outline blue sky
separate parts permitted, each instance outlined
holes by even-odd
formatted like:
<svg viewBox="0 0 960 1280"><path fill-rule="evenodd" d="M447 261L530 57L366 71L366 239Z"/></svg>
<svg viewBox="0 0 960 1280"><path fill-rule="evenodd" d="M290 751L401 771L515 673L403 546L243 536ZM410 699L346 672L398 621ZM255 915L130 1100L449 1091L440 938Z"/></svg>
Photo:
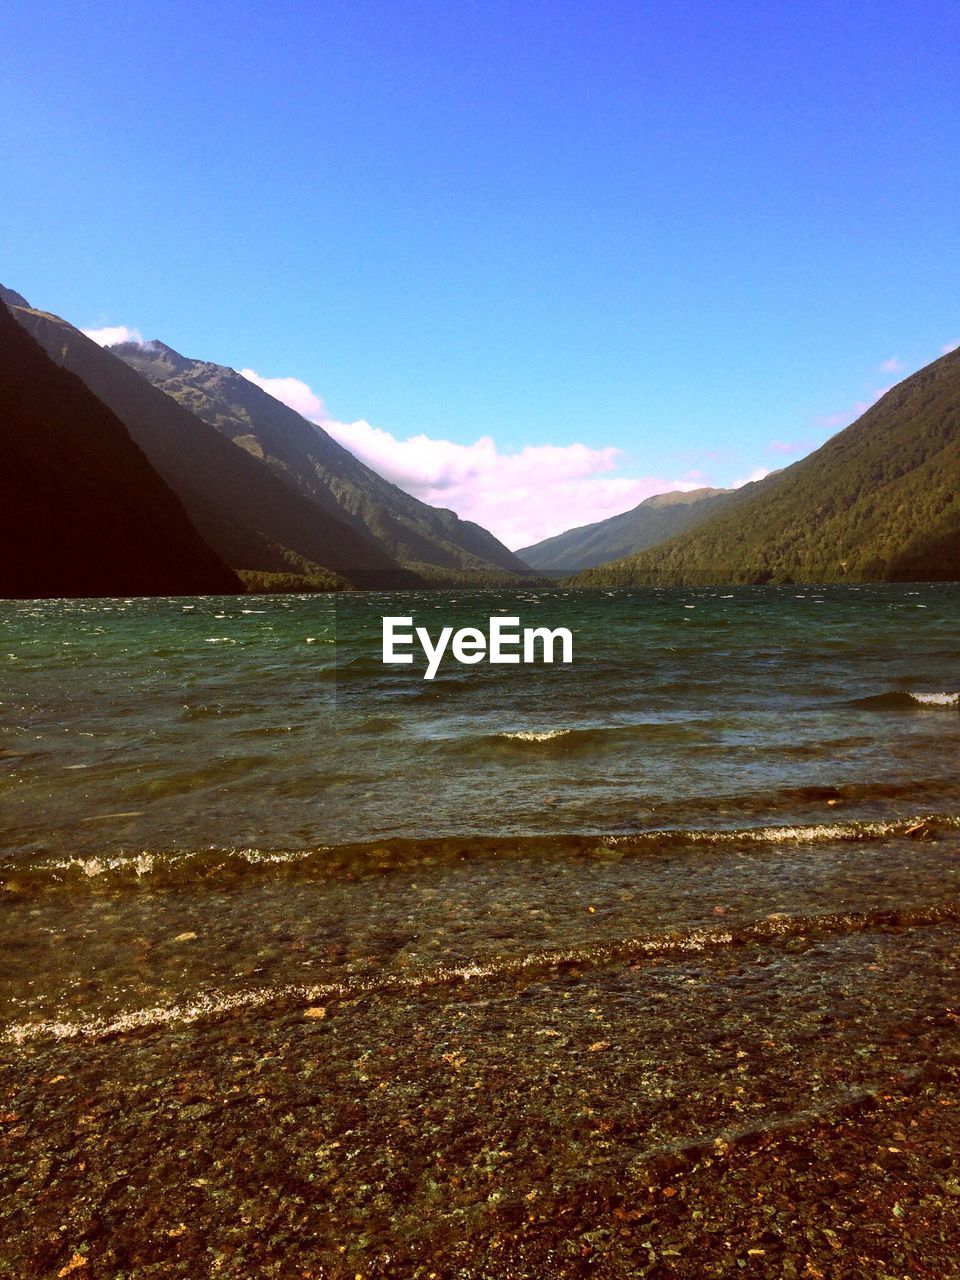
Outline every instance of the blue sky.
<svg viewBox="0 0 960 1280"><path fill-rule="evenodd" d="M42 6L7 0L0 53L4 189L0 280L87 329L123 325L192 354L253 371L269 383L414 492L482 520L513 545L628 507L647 493L679 483L730 484L794 458L852 419L879 391L960 340L960 12L954 2L761 4L599 0L225 4L64 3Z"/></svg>

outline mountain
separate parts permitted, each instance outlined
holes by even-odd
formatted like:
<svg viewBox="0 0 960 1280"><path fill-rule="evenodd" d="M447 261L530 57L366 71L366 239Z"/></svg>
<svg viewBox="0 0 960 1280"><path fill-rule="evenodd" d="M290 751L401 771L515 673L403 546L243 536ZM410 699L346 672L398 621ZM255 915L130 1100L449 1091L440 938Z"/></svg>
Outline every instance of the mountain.
<svg viewBox="0 0 960 1280"><path fill-rule="evenodd" d="M703 522L723 506L733 491L711 488L701 488L686 492L673 491L648 498L631 510L591 524L571 529L528 547L518 550L517 554L525 563L538 570L571 573L596 566L657 544Z"/></svg>
<svg viewBox="0 0 960 1280"><path fill-rule="evenodd" d="M22 299L11 306L11 313L57 363L79 377L95 395L115 413L155 469L177 495L203 538L233 569L257 573L299 574L318 579L329 577L325 570L340 574L356 585L417 585L416 577L401 569L385 549L369 536L310 501L262 462L240 448L146 380L115 355L102 348L59 317L25 306Z"/></svg>
<svg viewBox="0 0 960 1280"><path fill-rule="evenodd" d="M454 512L429 505L409 495L358 460L322 428L310 422L229 367L185 357L158 340L142 344L124 343L110 350L145 379L212 427L308 500L364 536L373 538L395 561L429 580L465 574L503 581L516 574L530 576L528 566L481 526L459 518Z"/></svg>
<svg viewBox="0 0 960 1280"><path fill-rule="evenodd" d="M13 318L5 303L22 298L4 289L0 306L0 437L4 462L0 487L0 598L20 598L237 593L244 589L237 578L201 538L177 497L151 466L116 415L93 395L79 378L58 366Z"/></svg>
<svg viewBox="0 0 960 1280"><path fill-rule="evenodd" d="M21 295L10 289L0 284L0 299L8 308L17 307L29 307L29 303Z"/></svg>
<svg viewBox="0 0 960 1280"><path fill-rule="evenodd" d="M960 580L960 350L947 354L894 387L853 424L808 457L757 484L740 488L712 519L666 543L578 575L574 582L586 586L892 580Z"/></svg>

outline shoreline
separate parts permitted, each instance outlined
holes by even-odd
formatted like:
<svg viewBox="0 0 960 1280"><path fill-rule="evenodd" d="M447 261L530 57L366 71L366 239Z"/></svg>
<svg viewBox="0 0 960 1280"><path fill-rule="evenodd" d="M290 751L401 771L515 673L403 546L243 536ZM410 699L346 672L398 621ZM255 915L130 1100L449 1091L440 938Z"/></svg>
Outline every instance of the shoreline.
<svg viewBox="0 0 960 1280"><path fill-rule="evenodd" d="M3 1180L0 1259L12 1275L146 1280L150 1277L371 1277L679 1276L952 1276L960 1254L960 1056L954 993L960 929L952 922L900 925L888 920L857 933L758 940L694 956L658 956L419 988L228 1013L219 1018L90 1040L2 1047Z"/></svg>

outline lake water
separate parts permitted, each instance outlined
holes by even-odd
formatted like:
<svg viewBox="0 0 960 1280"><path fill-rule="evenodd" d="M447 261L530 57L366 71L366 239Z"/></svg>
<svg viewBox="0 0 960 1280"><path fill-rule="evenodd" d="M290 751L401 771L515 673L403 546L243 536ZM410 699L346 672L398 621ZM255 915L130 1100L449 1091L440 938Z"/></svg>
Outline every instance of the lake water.
<svg viewBox="0 0 960 1280"><path fill-rule="evenodd" d="M858 586L591 592L561 590L26 602L0 604L3 740L0 832L7 963L0 978L8 1036L96 1034L102 1027L191 1018L296 992L431 981L442 973L539 965L568 952L585 958L705 945L736 930L755 939L814 928L860 928L879 913L899 912L905 922L952 915L960 866L960 589L955 586ZM522 625L569 626L575 638L572 666L442 666L435 681L422 680L423 666L385 668L380 661L380 617L402 614L427 627L481 625L494 613L520 617Z"/></svg>

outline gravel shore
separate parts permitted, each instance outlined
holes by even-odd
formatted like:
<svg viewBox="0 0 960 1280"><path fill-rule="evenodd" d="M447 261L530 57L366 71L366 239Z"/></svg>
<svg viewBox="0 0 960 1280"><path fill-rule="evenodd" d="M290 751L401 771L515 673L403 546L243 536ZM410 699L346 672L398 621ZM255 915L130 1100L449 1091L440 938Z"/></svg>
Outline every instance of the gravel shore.
<svg viewBox="0 0 960 1280"><path fill-rule="evenodd" d="M397 1276L428 1280L747 1276L895 1280L960 1277L960 1047L955 1006L960 930L948 922L757 940L689 956L558 964L538 974L495 974L305 1005L292 1000L197 1021L101 1037L4 1045L0 1079L0 1274L18 1279L128 1280L273 1277L332 1280Z"/></svg>

